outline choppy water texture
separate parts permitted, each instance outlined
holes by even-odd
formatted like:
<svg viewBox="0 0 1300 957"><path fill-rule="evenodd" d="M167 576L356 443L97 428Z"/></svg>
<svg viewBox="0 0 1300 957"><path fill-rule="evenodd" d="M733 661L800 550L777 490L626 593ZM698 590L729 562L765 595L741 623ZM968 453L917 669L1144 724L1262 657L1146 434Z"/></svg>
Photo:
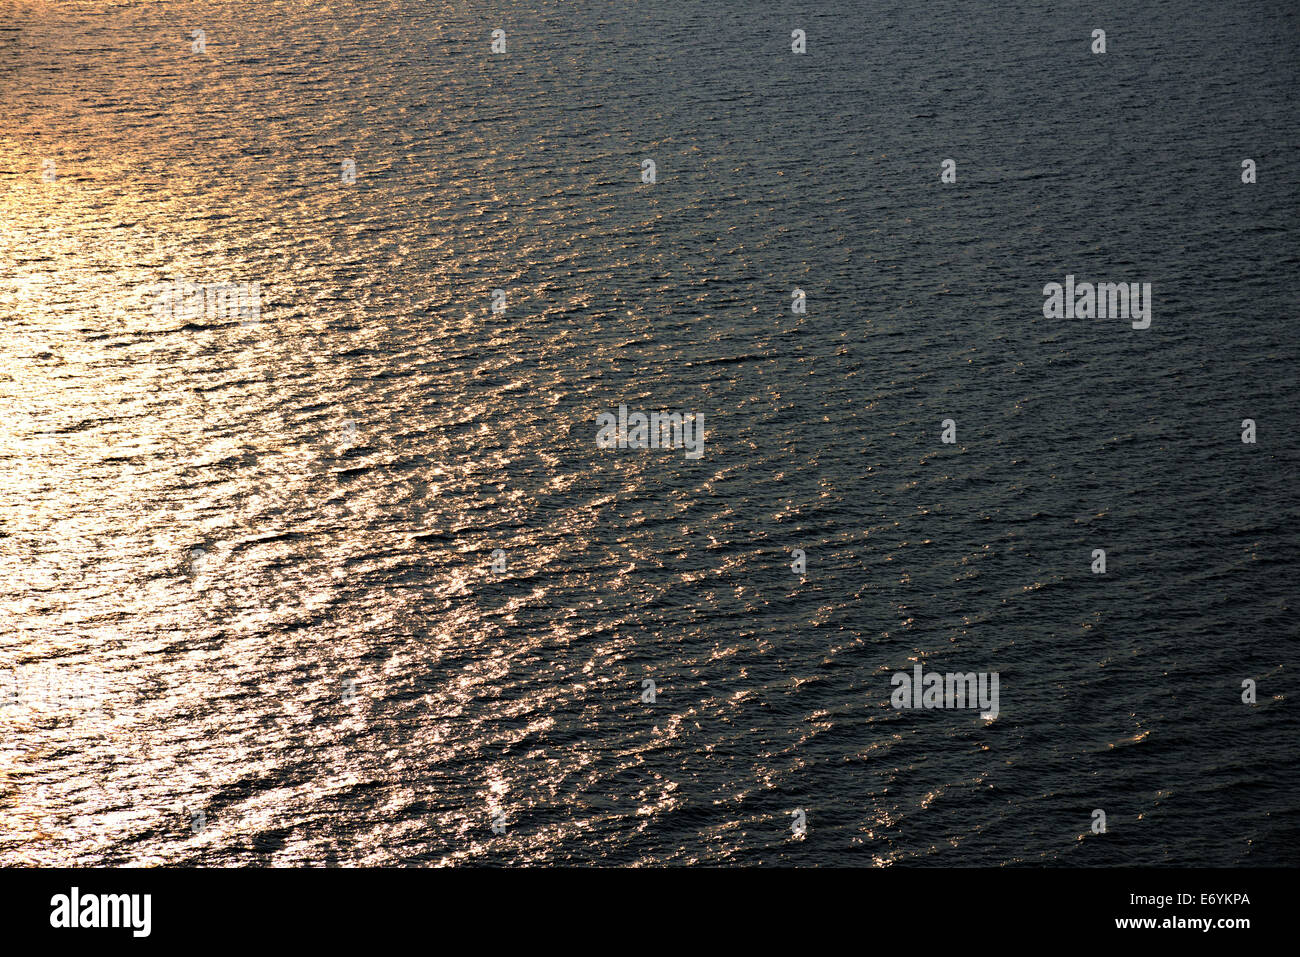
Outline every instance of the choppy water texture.
<svg viewBox="0 0 1300 957"><path fill-rule="evenodd" d="M16 678L0 715L0 863L140 864L733 863L744 864L1297 864L1294 580L1297 563L1296 8L1290 2L1024 3L331 2L5 2L0 30L0 668ZM892 709L890 673L921 662L928 670L999 672L1001 715ZM595 416L618 407L704 413L706 454L597 450ZM1042 285L1065 277L1153 283L1153 324L1042 318ZM261 321L155 316L140 289L168 280L262 283ZM74 701L32 694L41 680L103 691ZM791 29L807 30L808 54L790 53ZM1241 159L1258 162L1259 183L1240 183ZM1092 549L1107 549L1108 574L1090 573ZM957 160L958 184L940 183L942 159ZM1089 52L1093 28L1107 30L1106 55ZM791 289L807 291L807 315L791 313ZM1239 440L1244 417L1258 422L1257 445ZM939 442L943 419L957 422L957 445Z"/></svg>

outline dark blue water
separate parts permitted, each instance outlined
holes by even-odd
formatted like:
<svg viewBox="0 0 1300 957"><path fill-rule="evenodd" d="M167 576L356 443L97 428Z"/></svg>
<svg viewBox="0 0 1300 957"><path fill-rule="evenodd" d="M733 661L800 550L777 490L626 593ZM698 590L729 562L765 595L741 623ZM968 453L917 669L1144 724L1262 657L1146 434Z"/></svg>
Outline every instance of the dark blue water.
<svg viewBox="0 0 1300 957"><path fill-rule="evenodd" d="M284 2L14 4L0 35L0 643L9 696L0 711L0 862L227 864L1297 864L1296 762L1297 368L1296 8L1290 3L636 3ZM597 449L596 416L619 408L702 414L705 451ZM1152 321L1043 318L1044 284L1078 280L1152 284ZM892 673L997 672L1000 714L891 707ZM154 314L144 289L166 282L261 284L258 321Z"/></svg>

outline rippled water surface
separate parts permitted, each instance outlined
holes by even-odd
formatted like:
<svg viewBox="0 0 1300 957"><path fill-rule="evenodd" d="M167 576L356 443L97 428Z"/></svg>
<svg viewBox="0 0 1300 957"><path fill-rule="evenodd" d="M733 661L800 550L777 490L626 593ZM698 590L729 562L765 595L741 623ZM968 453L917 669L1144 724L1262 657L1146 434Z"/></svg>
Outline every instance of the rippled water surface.
<svg viewBox="0 0 1300 957"><path fill-rule="evenodd" d="M1295 864L1300 825L1296 791L1297 342L1296 7L1286 2L1047 3L339 2L6 2L0 11L0 659L0 864L764 863L769 864ZM890 673L915 666L1000 673L1000 715L892 709ZM1043 318L1042 286L1065 277L1153 283L1152 325ZM596 415L619 407L702 413L706 452L597 450ZM262 284L257 320L159 314L147 287L169 281ZM807 30L808 54L790 53L791 29ZM958 184L940 183L942 159L957 160ZM1240 183L1244 157L1258 162L1259 183ZM1089 572L1093 548L1107 550L1107 574ZM1104 57L1088 50L1096 27L1109 33ZM1240 442L1241 419L1257 421L1258 443ZM495 28L506 29L508 53L489 53Z"/></svg>

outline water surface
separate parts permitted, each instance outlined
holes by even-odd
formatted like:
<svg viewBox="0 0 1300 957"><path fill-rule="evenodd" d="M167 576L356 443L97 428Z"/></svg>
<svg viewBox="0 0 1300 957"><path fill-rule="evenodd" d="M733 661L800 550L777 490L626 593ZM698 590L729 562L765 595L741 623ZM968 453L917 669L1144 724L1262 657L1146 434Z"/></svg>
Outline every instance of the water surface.
<svg viewBox="0 0 1300 957"><path fill-rule="evenodd" d="M1297 563L1296 8L1284 2L1018 3L350 2L194 3L7 3L0 54L0 672L96 695L19 695L0 710L0 863L13 864L1262 864L1297 863L1294 571ZM1065 277L1153 283L1153 325L1043 319L1041 287ZM703 413L706 454L597 450L595 416L618 407ZM890 673L925 668L1001 674L1000 715L892 709ZM154 316L144 287L167 281L262 284L259 321ZM942 159L957 159L958 184L940 184ZM808 54L789 52L794 27L808 31ZM1088 51L1095 27L1108 30L1108 53ZM1239 441L1242 418L1257 420L1257 444ZM1089 572L1092 549L1107 550L1107 574ZM1239 182L1245 157L1258 162L1259 183Z"/></svg>

